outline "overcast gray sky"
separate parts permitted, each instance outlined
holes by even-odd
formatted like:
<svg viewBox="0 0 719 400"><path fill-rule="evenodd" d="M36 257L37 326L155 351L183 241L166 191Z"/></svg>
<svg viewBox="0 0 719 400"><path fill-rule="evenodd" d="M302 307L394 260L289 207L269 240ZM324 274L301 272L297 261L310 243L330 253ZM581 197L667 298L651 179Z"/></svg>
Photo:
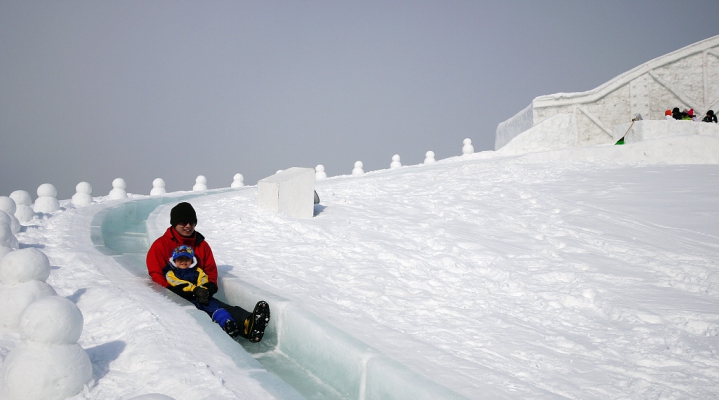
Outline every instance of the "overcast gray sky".
<svg viewBox="0 0 719 400"><path fill-rule="evenodd" d="M551 93L587 91L642 63L695 42L719 34L719 1L382 1L0 1L0 196L22 188L35 197L38 185L48 182L57 186L60 200L71 198L79 181L91 182L95 196L108 194L113 178L124 177L130 192L148 194L156 177L165 179L168 191L191 190L197 175L206 175L209 188L228 187L235 172L243 173L247 185L287 167L324 165L329 176L350 173L356 160L364 161L365 171L388 168L393 154L400 154L403 164L422 163L426 150L433 150L439 159L461 154L462 139L471 137L476 151L493 149L496 125L528 105L534 97Z"/></svg>

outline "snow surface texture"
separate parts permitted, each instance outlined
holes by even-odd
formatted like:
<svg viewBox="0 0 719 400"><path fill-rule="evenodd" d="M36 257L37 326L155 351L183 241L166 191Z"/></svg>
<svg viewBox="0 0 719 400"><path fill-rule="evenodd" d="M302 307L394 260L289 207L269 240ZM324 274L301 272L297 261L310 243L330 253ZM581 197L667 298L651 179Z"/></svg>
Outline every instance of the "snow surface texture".
<svg viewBox="0 0 719 400"><path fill-rule="evenodd" d="M468 398L668 398L712 398L719 390L717 353L719 344L719 277L716 272L719 255L719 165L650 165L655 162L686 164L716 163L715 138L696 135L658 139L634 144L551 151L510 158L487 152L397 169L328 179L316 184L323 203L315 207L316 218L300 220L256 209L256 187L228 192L212 191L189 200L198 211L198 228L212 245L224 282L242 281L290 301L390 358ZM87 321L79 342L91 357L95 384L77 398L124 398L158 392L175 398L291 398L295 394L272 382L262 366L241 357L240 348L193 307L149 283L142 254L111 258L98 252L91 239L99 234L90 222L106 208L105 198L95 198L96 203L79 209L63 203L67 210L34 222L34 227L18 234L22 246L42 245L55 269L48 280L60 295L74 300ZM18 336L0 330L0 355L6 363L9 351L21 345ZM166 228L170 204L149 223ZM311 338L312 332L296 330L284 334Z"/></svg>

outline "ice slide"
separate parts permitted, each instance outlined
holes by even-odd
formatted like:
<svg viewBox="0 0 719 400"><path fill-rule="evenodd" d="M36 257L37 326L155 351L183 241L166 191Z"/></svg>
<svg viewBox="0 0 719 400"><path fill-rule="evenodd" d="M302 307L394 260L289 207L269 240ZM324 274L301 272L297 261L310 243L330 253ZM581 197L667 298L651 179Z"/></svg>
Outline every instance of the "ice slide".
<svg viewBox="0 0 719 400"><path fill-rule="evenodd" d="M314 399L462 399L460 395L387 357L289 300L263 290L220 271L220 291L217 296L222 300L250 310L259 299L267 300L272 309L272 319L260 344L241 343L247 352L242 351L233 343L229 346L218 345L236 360L238 365L257 371L257 361L270 373L254 375L268 386L278 386L277 376L303 396ZM94 216L91 229L92 240L100 252L112 256L129 271L138 276L146 276L145 257L150 242L163 233L154 231L152 222L163 208L194 197L223 193L234 189L220 189L197 193L132 200L104 209ZM212 331L218 331L209 318L197 318ZM295 392L279 390L278 394Z"/></svg>

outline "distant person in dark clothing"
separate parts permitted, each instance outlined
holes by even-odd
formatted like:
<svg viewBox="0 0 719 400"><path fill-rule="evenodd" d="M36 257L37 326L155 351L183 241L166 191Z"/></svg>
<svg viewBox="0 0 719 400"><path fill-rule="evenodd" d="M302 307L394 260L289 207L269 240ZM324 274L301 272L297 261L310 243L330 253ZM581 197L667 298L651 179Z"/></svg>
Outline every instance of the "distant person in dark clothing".
<svg viewBox="0 0 719 400"><path fill-rule="evenodd" d="M705 116L702 120L704 122L710 122L717 123L717 117L714 112L713 110L708 110Z"/></svg>
<svg viewBox="0 0 719 400"><path fill-rule="evenodd" d="M682 118L681 112L680 111L678 107L675 107L672 111L672 115L675 120L681 120Z"/></svg>

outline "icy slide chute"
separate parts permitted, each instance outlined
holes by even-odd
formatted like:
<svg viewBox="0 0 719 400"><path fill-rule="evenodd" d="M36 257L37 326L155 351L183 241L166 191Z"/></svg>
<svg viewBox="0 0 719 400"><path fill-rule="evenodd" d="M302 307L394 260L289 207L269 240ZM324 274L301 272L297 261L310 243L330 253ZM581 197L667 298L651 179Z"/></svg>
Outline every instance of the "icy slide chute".
<svg viewBox="0 0 719 400"><path fill-rule="evenodd" d="M389 358L291 301L263 290L221 271L219 299L250 309L260 298L269 302L272 308L272 318L261 344L241 343L247 352L254 354L254 358L236 346L224 349L243 360L237 363L255 371L258 360L267 370L277 375L304 396L311 398L366 399L378 398L389 399L462 399L460 395ZM151 223L163 208L194 197L217 194L236 189L219 189L206 192L127 201L99 212L92 222L91 233L93 242L101 253L115 256L122 265L138 276L146 275L144 257L152 240L162 234L151 227L155 225ZM258 380L267 382L262 386L278 386L273 374L256 374ZM210 329L211 321L208 317L205 322ZM280 389L277 393L289 393Z"/></svg>

